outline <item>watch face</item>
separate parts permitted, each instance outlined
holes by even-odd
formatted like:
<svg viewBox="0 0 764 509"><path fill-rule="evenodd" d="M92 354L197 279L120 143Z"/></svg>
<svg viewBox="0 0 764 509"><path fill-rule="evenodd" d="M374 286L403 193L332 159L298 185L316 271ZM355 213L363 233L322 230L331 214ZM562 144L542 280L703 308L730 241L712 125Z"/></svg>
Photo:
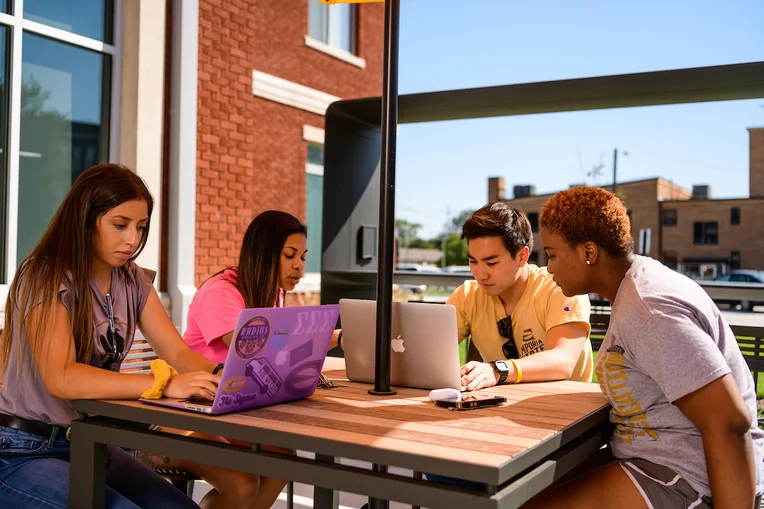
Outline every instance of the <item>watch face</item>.
<svg viewBox="0 0 764 509"><path fill-rule="evenodd" d="M509 367L508 366L504 361L498 360L494 362L496 367L499 371L505 372L509 371Z"/></svg>

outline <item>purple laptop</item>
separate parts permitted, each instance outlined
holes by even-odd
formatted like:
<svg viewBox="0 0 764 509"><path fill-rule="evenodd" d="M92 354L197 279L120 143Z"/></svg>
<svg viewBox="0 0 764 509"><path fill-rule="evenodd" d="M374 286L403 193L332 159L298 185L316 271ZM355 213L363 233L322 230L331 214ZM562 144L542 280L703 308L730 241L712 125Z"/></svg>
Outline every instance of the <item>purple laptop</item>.
<svg viewBox="0 0 764 509"><path fill-rule="evenodd" d="M214 415L244 410L310 397L315 391L339 313L339 305L324 305L304 307L245 309L240 313L222 373L220 385L213 401L205 398L140 400L147 403L189 410Z"/></svg>

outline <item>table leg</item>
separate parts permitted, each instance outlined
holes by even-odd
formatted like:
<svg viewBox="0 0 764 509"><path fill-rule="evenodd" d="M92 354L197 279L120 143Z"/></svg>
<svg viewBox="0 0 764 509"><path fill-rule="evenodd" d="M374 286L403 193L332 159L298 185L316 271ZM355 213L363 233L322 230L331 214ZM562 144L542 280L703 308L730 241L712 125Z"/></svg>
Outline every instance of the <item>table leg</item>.
<svg viewBox="0 0 764 509"><path fill-rule="evenodd" d="M70 464L69 509L105 509L105 486L107 455L107 444L96 443L88 435L87 431L82 429L80 422L76 421L72 423Z"/></svg>
<svg viewBox="0 0 764 509"><path fill-rule="evenodd" d="M421 472L414 471L413 474L413 478L417 480L422 480L423 478L423 473ZM412 509L420 509L420 506L413 506L412 504Z"/></svg>
<svg viewBox="0 0 764 509"><path fill-rule="evenodd" d="M389 509L389 501L375 498L369 497L369 509ZM373 464L371 469L375 472L386 473L387 471L387 466L381 465Z"/></svg>
<svg viewBox="0 0 764 509"><path fill-rule="evenodd" d="M314 486L314 509L339 509L339 493L331 489ZM335 463L335 459L333 456L329 456L316 454L316 461Z"/></svg>

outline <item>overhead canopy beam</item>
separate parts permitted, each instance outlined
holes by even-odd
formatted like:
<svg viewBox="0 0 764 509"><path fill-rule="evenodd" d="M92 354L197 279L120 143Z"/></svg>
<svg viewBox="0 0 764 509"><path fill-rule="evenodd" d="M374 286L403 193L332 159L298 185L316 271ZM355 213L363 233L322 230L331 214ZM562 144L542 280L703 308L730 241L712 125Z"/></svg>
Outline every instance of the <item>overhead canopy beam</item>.
<svg viewBox="0 0 764 509"><path fill-rule="evenodd" d="M764 97L764 61L740 64L552 81L403 95L399 97L399 123L411 123L590 110L689 103L752 99ZM327 117L335 115L354 118L368 124L381 125L381 97L339 101L332 104L327 112Z"/></svg>

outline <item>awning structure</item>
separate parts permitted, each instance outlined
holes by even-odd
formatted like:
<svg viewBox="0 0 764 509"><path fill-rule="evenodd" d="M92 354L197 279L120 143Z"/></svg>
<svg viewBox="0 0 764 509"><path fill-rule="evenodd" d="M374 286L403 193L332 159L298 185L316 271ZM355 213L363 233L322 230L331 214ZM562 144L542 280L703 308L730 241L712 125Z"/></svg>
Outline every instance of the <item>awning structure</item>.
<svg viewBox="0 0 764 509"><path fill-rule="evenodd" d="M400 121L408 123L617 108L764 98L764 61L737 64L628 74L411 94L400 97ZM377 278L377 337L374 394L390 394L390 330L393 272L396 135L399 118L398 75L398 53L400 0L388 0L385 4L385 24L382 97L345 100L333 103L326 112L325 186L330 187L339 172L336 166L353 168L353 184L360 189L376 178L375 162L381 160L379 171L379 202ZM323 217L335 220L323 231L325 248L341 235L349 236L341 226L357 204L345 196L329 197L335 205ZM338 278L365 284L367 272L336 271L327 279L322 268L322 281ZM319 0L326 4L379 2L381 0ZM356 201L364 199L358 191Z"/></svg>

